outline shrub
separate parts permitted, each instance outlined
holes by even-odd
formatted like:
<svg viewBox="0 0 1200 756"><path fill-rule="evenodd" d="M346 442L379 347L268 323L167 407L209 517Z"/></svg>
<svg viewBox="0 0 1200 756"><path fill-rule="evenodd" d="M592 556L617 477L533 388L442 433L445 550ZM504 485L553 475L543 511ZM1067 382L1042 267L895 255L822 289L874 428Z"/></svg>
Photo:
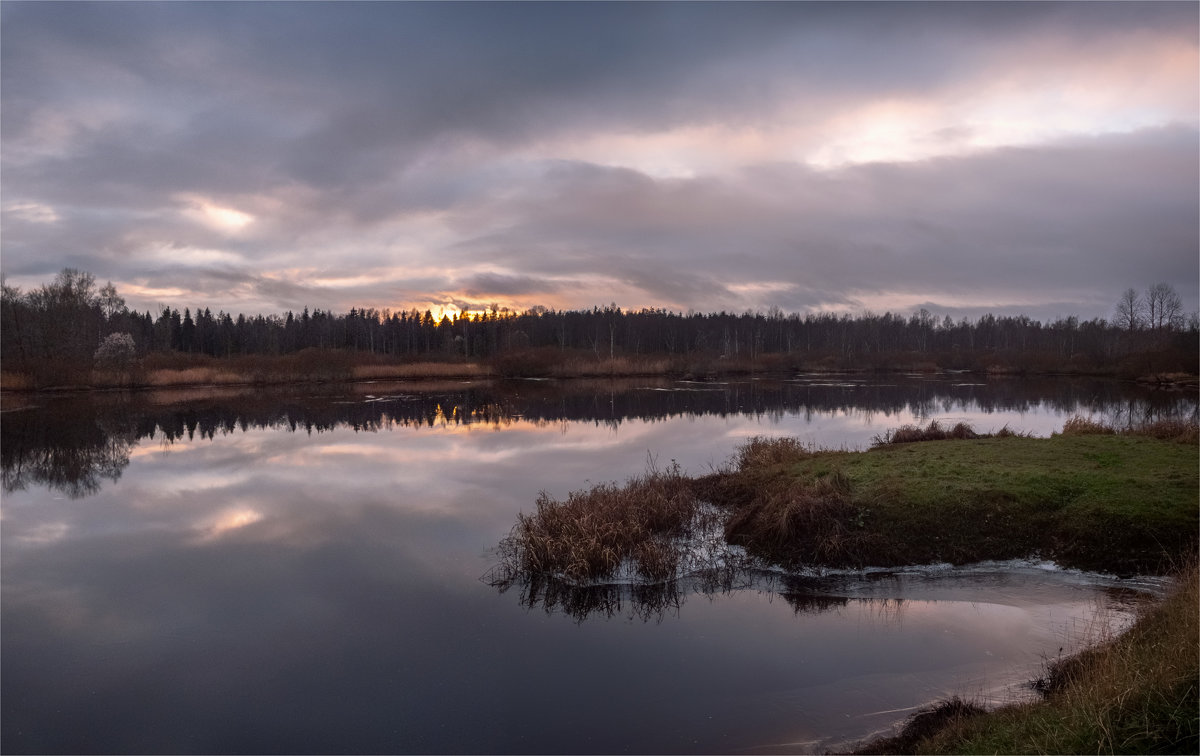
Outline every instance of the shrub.
<svg viewBox="0 0 1200 756"><path fill-rule="evenodd" d="M136 346L131 334L121 332L110 334L103 339L94 355L96 366L108 370L127 370L133 363L136 358Z"/></svg>

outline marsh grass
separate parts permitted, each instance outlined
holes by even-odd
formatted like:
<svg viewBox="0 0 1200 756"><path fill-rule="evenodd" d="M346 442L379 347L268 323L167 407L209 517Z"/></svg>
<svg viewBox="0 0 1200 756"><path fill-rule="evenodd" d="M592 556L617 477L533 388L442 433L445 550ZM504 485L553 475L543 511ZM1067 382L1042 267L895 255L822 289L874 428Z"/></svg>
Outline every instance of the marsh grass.
<svg viewBox="0 0 1200 756"><path fill-rule="evenodd" d="M897 735L873 740L855 750L854 754L912 754L923 752L918 748L922 742L941 732L948 730L986 713L985 709L973 702L964 700L956 696L947 700L922 708L908 720Z"/></svg>
<svg viewBox="0 0 1200 756"><path fill-rule="evenodd" d="M791 437L775 437L755 436L738 446L733 457L733 461L739 471L745 472L752 469L765 469L776 465L787 464L812 456L815 452L811 447L805 445L798 439Z"/></svg>
<svg viewBox="0 0 1200 756"><path fill-rule="evenodd" d="M880 435L876 435L872 440L873 445L881 445L952 439L972 439L981 437L968 423L960 422L949 428L945 428L935 420L931 420L927 427L923 428L912 425L905 425L895 429L891 429Z"/></svg>
<svg viewBox="0 0 1200 756"><path fill-rule="evenodd" d="M813 479L783 478L766 486L750 503L735 510L728 518L724 531L728 542L786 565L801 563L814 564L842 564L854 558L859 541L859 531L865 513L852 502L850 480L843 472L836 470Z"/></svg>
<svg viewBox="0 0 1200 756"><path fill-rule="evenodd" d="M1069 436L1098 435L1120 435L1130 437L1143 437L1174 442L1196 444L1200 439L1200 426L1195 419L1166 418L1133 425L1118 429L1108 424L1079 416L1075 416L1066 421L1060 435Z"/></svg>
<svg viewBox="0 0 1200 756"><path fill-rule="evenodd" d="M479 363L461 362L418 362L414 363L387 363L356 365L351 369L351 379L356 380L419 380L445 378L478 378L490 376L493 371L487 366Z"/></svg>
<svg viewBox="0 0 1200 756"><path fill-rule="evenodd" d="M945 427L936 420L932 420L925 428L913 425L905 425L895 429L890 429L881 434L876 434L872 439L872 446L878 446L929 441L956 440L966 440L988 438L1030 437L1030 434L1014 431L1006 425L994 433L979 433L970 425L961 421L949 427Z"/></svg>
<svg viewBox="0 0 1200 756"><path fill-rule="evenodd" d="M1116 435L1115 429L1108 425L1082 416L1074 416L1066 421L1059 435L1068 436L1101 435Z"/></svg>
<svg viewBox="0 0 1200 756"><path fill-rule="evenodd" d="M701 505L690 481L674 463L664 471L651 466L645 474L630 479L623 485L608 483L570 493L565 501L555 500L544 492L539 495L533 514L519 513L517 524L499 547L502 569L494 583L530 575L554 576L579 585L615 579L630 571L645 583L672 580L686 567L687 542L712 529L720 515Z"/></svg>

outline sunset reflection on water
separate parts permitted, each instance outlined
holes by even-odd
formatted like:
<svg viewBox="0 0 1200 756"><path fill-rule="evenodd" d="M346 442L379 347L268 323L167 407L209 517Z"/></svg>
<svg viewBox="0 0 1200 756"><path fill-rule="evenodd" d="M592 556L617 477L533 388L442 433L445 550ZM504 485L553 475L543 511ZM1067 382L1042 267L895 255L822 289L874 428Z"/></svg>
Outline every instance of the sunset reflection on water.
<svg viewBox="0 0 1200 756"><path fill-rule="evenodd" d="M1030 565L965 573L746 577L736 590L714 590L697 583L652 592L621 585L583 597L559 592L554 606L516 590L501 594L481 579L495 563L492 550L544 490L552 497L675 462L697 474L723 464L738 443L753 434L809 436L827 445L863 446L884 427L920 417L935 404L952 416L1023 417L1046 425L1062 411L1104 412L1104 405L1063 402L1097 390L1059 386L987 408L952 387L940 396L925 381L906 390L751 383L674 392L632 381L582 393L568 385L442 385L425 394L413 386L197 395L175 404L125 397L47 399L3 418L3 743L5 752L149 751L526 752L620 751L719 752L803 742L818 750L888 725L914 706L948 693L1009 696L1101 609L1118 620L1132 609L1109 595L1106 580ZM1194 408L1135 397L1150 412L1191 412Z"/></svg>

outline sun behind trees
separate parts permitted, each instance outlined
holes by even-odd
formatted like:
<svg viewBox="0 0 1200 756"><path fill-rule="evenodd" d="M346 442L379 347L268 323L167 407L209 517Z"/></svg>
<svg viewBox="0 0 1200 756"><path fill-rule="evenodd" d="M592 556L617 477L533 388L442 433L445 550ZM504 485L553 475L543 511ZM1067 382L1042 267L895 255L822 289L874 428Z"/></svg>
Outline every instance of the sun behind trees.
<svg viewBox="0 0 1200 756"><path fill-rule="evenodd" d="M0 344L4 388L195 383L272 383L292 381L449 376L556 377L657 374L703 380L722 374L810 371L962 370L1002 374L1064 373L1147 378L1196 374L1198 316L1185 318L1181 298L1168 284L1154 284L1144 294L1130 289L1119 299L1112 321L1066 317L1046 324L1023 316L985 315L975 320L939 318L925 310L912 314L782 313L676 313L661 309L624 310L614 306L563 312L536 307L524 312L486 312L476 316L436 319L431 312L353 309L343 314L317 309L279 315L212 313L208 307L163 308L157 313L131 311L112 283L98 288L93 274L65 268L52 282L27 292L3 286ZM111 348L100 348L118 334L126 334L135 352L115 370Z"/></svg>

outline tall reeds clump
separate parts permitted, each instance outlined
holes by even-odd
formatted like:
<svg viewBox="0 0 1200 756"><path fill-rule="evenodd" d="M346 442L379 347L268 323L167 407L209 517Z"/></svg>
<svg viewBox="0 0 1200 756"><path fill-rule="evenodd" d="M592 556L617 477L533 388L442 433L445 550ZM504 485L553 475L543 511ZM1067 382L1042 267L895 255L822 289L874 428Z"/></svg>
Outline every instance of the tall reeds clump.
<svg viewBox="0 0 1200 756"><path fill-rule="evenodd" d="M1068 436L1095 435L1117 435L1154 438L1160 440L1194 444L1200 442L1200 426L1195 419L1183 419L1169 418L1132 425L1119 430L1109 424L1075 415L1065 423L1059 435Z"/></svg>
<svg viewBox="0 0 1200 756"><path fill-rule="evenodd" d="M500 545L501 564L510 577L543 575L559 577L580 585L614 578L627 564L639 578L650 581L668 580L676 576L684 550L681 544L707 524L690 482L674 464L665 471L652 470L623 484L600 484L588 490L571 492L565 501L554 500L544 492L538 497L534 514L520 514L511 534Z"/></svg>
<svg viewBox="0 0 1200 756"><path fill-rule="evenodd" d="M1163 419L1143 425L1131 431L1132 435L1145 436L1173 442L1195 444L1200 443L1200 426L1194 421L1190 421L1174 419Z"/></svg>
<svg viewBox="0 0 1200 756"><path fill-rule="evenodd" d="M873 437L872 442L873 446L882 446L892 444L946 440L950 439L963 440L989 437L987 434L980 434L975 431L972 426L964 422L959 422L948 428L944 427L935 420L931 420L927 427L923 428L913 425L905 425L895 429L891 429L882 434ZM1013 433L1005 427L1004 431L1010 436Z"/></svg>
<svg viewBox="0 0 1200 756"><path fill-rule="evenodd" d="M1113 435L1117 432L1110 425L1077 415L1072 417L1065 422L1060 434L1066 436L1101 435Z"/></svg>
<svg viewBox="0 0 1200 756"><path fill-rule="evenodd" d="M739 471L744 472L753 469L763 469L778 465L791 463L812 456L815 452L798 439L790 437L773 437L755 436L750 438L736 449L733 460Z"/></svg>

